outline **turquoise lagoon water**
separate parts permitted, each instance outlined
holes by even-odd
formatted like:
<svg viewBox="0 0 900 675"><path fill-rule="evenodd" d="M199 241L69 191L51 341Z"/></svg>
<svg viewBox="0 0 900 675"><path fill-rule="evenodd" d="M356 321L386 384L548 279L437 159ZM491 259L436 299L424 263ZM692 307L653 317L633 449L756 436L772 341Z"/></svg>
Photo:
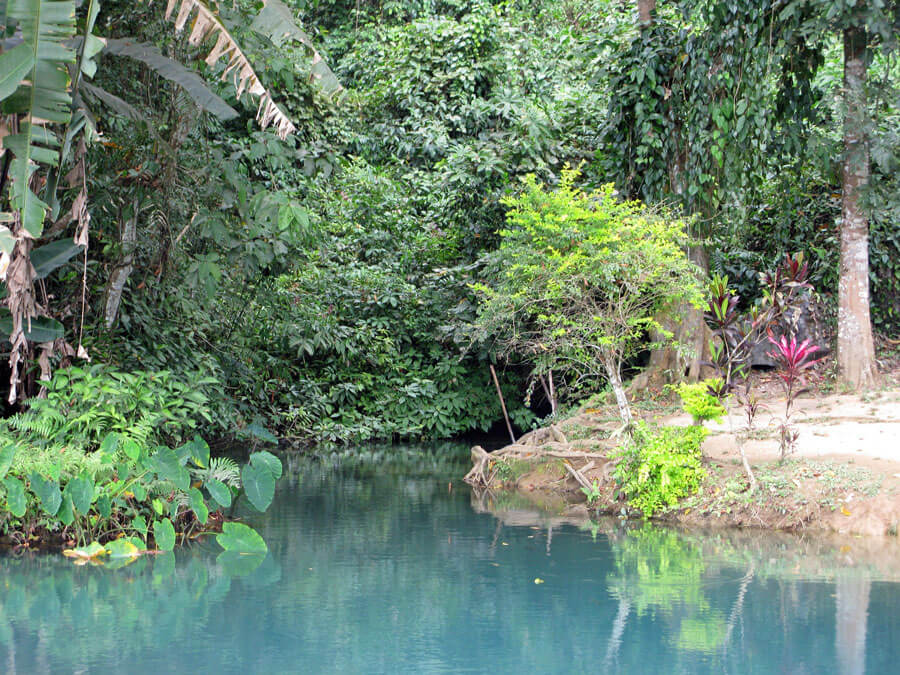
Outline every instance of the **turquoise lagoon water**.
<svg viewBox="0 0 900 675"><path fill-rule="evenodd" d="M760 533L687 533L614 521L574 522L539 514L512 500L477 499L458 479L465 467L447 458L460 456L457 447L444 446L429 453L367 451L361 460L326 458L323 462L293 458L268 514L244 514L268 541L269 555L255 570L234 569L217 560L218 548L212 539L168 555L143 559L123 569L76 567L57 555L0 558L0 673L900 673L900 586L894 580L895 542L883 546L864 540L826 541Z"/></svg>

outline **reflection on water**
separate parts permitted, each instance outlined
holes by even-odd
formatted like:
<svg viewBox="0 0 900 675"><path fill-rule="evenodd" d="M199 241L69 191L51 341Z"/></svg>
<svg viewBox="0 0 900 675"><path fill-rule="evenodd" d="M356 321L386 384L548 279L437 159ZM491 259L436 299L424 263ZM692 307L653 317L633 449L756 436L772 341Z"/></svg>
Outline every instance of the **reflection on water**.
<svg viewBox="0 0 900 675"><path fill-rule="evenodd" d="M268 541L271 552L262 565L243 577L215 562L218 549L213 541L116 570L76 567L57 556L0 559L0 669L7 673L92 672L494 672L825 673L891 673L900 661L899 589L892 567L900 558L865 540L835 542L742 532L690 533L608 521L578 526L517 510L490 515L473 510L469 491L458 481L466 451L448 445L428 454L367 449L368 460L349 459L336 453L314 463L294 458L268 514L247 517Z"/></svg>

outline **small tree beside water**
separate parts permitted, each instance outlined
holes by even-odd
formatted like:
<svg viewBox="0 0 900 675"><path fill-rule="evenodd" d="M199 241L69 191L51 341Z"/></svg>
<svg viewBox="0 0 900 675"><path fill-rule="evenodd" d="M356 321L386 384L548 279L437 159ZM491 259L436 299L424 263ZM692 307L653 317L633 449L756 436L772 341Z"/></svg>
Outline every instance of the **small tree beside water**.
<svg viewBox="0 0 900 675"><path fill-rule="evenodd" d="M630 428L633 419L622 382L622 364L645 346L648 334L663 342L672 342L672 336L656 321L683 303L699 301L698 272L686 255L688 239L685 222L661 210L649 208L637 201L619 201L610 185L587 193L574 185L579 172L567 170L557 188L549 191L530 176L521 195L506 199L508 228L500 232L501 245L488 261L491 280L475 287L481 296L477 324L485 336L495 336L501 355L525 357L533 366L536 375L551 369L563 374L571 390L583 390L605 378L614 392L623 424Z"/></svg>

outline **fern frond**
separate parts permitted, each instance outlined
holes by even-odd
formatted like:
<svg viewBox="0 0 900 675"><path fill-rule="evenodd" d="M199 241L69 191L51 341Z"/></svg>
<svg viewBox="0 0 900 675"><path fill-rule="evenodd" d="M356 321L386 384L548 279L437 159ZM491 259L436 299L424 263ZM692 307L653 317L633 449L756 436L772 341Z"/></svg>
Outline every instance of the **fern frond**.
<svg viewBox="0 0 900 675"><path fill-rule="evenodd" d="M238 465L233 459L226 457L215 457L210 460L208 468L196 471L196 476L204 482L213 479L217 480L231 487L239 488L241 484L240 479L240 470Z"/></svg>
<svg viewBox="0 0 900 675"><path fill-rule="evenodd" d="M45 439L53 438L63 429L66 423L66 418L62 413L54 408L47 407L36 413L31 410L15 414L7 420L10 427L16 430L36 435Z"/></svg>

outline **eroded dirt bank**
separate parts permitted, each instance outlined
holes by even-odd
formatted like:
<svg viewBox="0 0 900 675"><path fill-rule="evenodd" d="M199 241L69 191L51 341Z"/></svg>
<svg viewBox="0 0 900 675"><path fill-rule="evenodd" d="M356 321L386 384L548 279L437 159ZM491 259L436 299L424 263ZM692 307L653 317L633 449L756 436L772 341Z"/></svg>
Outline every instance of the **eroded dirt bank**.
<svg viewBox="0 0 900 675"><path fill-rule="evenodd" d="M759 389L767 408L757 418L744 446L760 485L751 495L740 462L734 434L749 435L739 410L732 410L731 422L706 423L710 433L703 446L706 477L699 493L655 518L661 521L701 527L729 526L875 536L896 535L900 526L900 388L863 395L820 395L801 398L791 421L800 433L794 453L781 463L776 426L784 406L777 389L763 383ZM588 408L550 428L533 431L498 452L487 454L473 447L473 469L467 478L476 486L476 496L484 508L510 506L545 512L548 516L575 522L602 514L620 515L629 510L612 477L618 420L612 408ZM671 402L653 401L634 405L638 417L661 424L688 425L692 421ZM582 487L595 483L599 486L599 498L589 506Z"/></svg>

